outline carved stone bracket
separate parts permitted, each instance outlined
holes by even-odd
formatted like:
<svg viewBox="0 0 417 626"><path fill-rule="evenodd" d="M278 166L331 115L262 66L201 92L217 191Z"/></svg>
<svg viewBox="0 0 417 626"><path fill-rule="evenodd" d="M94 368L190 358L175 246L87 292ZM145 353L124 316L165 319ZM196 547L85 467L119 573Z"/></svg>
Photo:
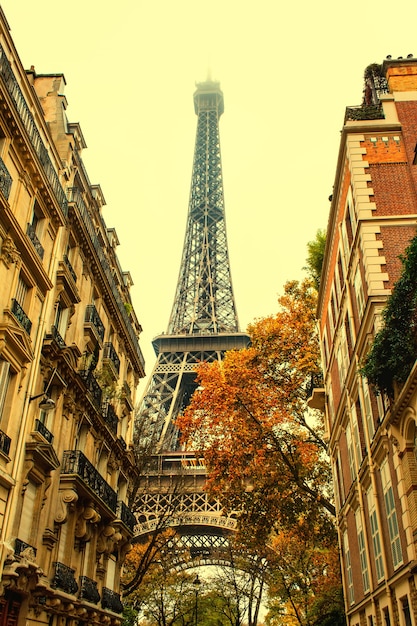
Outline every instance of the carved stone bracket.
<svg viewBox="0 0 417 626"><path fill-rule="evenodd" d="M104 527L97 540L97 553L104 553L108 555L112 553L117 545L122 539L121 533L114 527L110 525Z"/></svg>
<svg viewBox="0 0 417 626"><path fill-rule="evenodd" d="M76 503L78 500L78 494L74 490L68 489L68 490L59 491L58 498L57 508L55 516L55 521L60 524L65 523L68 517L68 508L74 508Z"/></svg>
<svg viewBox="0 0 417 626"><path fill-rule="evenodd" d="M2 240L1 246L0 259L4 262L7 267L14 263L18 263L20 259L20 254L17 249L12 238L8 235Z"/></svg>
<svg viewBox="0 0 417 626"><path fill-rule="evenodd" d="M100 514L94 509L93 503L89 503L88 505L82 508L79 515L77 519L75 530L75 535L78 539L82 539L84 541L88 541L91 539L92 531L92 526L100 522L101 518Z"/></svg>

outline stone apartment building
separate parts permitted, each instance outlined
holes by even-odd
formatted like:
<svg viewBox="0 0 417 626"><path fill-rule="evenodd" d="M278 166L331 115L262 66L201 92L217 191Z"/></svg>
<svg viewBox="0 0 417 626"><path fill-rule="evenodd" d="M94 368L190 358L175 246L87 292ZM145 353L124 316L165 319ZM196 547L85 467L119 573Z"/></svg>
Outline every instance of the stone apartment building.
<svg viewBox="0 0 417 626"><path fill-rule="evenodd" d="M319 297L318 313L324 372L324 390L316 392L316 407L325 398L325 415L334 480L347 619L350 626L417 626L417 447L417 365L392 399L384 394L377 395L358 371L381 323L381 311L402 269L400 257L416 233L417 212L417 61L411 54L408 58L387 59L380 65L371 65L366 69L364 98L362 106L347 108L342 132L327 233L327 241Z"/></svg>
<svg viewBox="0 0 417 626"><path fill-rule="evenodd" d="M82 158L85 141L79 124L67 121L64 75L43 75L24 70L12 40L6 19L0 8L0 625L43 624L62 626L80 624L119 624L121 619L120 582L121 567L132 537L135 520L127 505L130 483L135 474L135 462L131 448L135 391L140 378L144 376L144 363L138 339L141 329L130 300L131 275L121 269L116 250L119 243L115 229L107 228L101 212L105 202L101 186L90 183Z"/></svg>

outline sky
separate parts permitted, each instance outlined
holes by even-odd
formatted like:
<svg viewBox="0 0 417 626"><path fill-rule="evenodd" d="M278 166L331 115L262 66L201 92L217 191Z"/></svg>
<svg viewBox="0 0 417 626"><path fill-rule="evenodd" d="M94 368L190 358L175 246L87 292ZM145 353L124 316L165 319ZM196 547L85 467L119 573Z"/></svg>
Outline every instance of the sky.
<svg viewBox="0 0 417 626"><path fill-rule="evenodd" d="M174 297L185 233L197 118L193 106L194 85L209 77L221 82L225 105L220 127L227 233L234 293L242 331L252 320L276 313L285 281L303 278L308 245L320 227L326 229L345 107L361 104L364 69L371 63L381 63L389 53L394 58L417 53L417 3L409 1L395 14L392 1L367 2L355 0L343 4L327 0L288 2L273 0L116 0L72 0L66 4L51 0L0 0L24 68L34 66L37 73L63 73L66 79L67 115L70 122L79 122L88 147L82 154L92 184L100 184L106 201L103 213L107 226L115 228L121 243L117 251L123 268L133 277L132 299L143 330L140 341L149 376L155 361L151 338L166 331ZM144 391L144 381L140 382L139 395Z"/></svg>

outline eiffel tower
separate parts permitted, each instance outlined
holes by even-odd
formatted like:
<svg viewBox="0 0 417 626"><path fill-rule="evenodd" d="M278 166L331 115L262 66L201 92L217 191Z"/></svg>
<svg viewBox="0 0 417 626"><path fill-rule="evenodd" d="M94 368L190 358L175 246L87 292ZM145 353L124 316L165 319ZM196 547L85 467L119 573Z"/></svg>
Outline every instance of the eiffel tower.
<svg viewBox="0 0 417 626"><path fill-rule="evenodd" d="M219 83L209 80L198 84L194 96L195 113L198 117L188 215L183 252L174 302L166 333L156 337L153 342L157 360L139 408L137 424L147 423L152 430L155 452L143 491L142 514L142 531L150 530L156 522L161 505L161 498L165 499L163 478L186 473L189 478L181 507L182 517L178 523L189 530L189 542L198 553L195 537L199 525L202 548L207 553L219 540L219 534L212 528L233 527L235 521L223 519L218 503L209 502L204 491L205 470L192 453L181 451L178 431L175 425L176 416L187 406L196 387L195 376L196 367L200 361L211 362L222 359L226 351L245 348L249 343L249 335L240 332L232 287L226 231L219 129L219 120L224 110L223 94Z"/></svg>

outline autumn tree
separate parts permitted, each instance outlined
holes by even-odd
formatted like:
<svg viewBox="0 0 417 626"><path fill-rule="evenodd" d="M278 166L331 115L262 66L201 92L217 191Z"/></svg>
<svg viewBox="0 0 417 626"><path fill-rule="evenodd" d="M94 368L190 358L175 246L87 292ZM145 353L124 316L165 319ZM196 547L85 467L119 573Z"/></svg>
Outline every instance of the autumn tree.
<svg viewBox="0 0 417 626"><path fill-rule="evenodd" d="M260 319L249 326L251 345L248 349L227 352L222 362L204 363L198 367L198 388L189 405L177 423L183 434L184 444L197 451L205 460L208 474L208 488L212 494L220 499L227 510L238 510L247 532L250 528L266 537L275 525L292 527L305 512L306 507L321 508L334 515L334 508L331 498L331 477L326 451L321 414L307 410L306 401L311 392L312 380L321 376L315 318L317 292L309 281L286 283L284 294L279 299L280 309L276 315Z"/></svg>
<svg viewBox="0 0 417 626"><path fill-rule="evenodd" d="M176 515L180 509L184 492L184 475L179 472L175 481L168 480L163 488L160 483L158 488L163 489L160 506L154 500L153 505L157 507L154 512L151 529L146 532L146 527L149 511L149 503L146 498L149 487L148 479L150 475L156 475L159 460L154 453L158 437L154 423L150 420L144 419L140 412L136 412L133 447L136 463L136 470L132 478L129 496L129 508L135 515L138 526L143 522L145 526L144 533L133 538L133 550L127 556L122 582L123 596L128 599L128 605L134 605L136 592L144 580L149 571L163 559L165 559L172 539L176 534L172 527Z"/></svg>
<svg viewBox="0 0 417 626"><path fill-rule="evenodd" d="M193 615L195 608L195 594L193 586L193 577L190 573L171 571L167 570L162 566L155 567L149 572L137 592L136 605L140 616L148 623L160 626L182 626L194 622Z"/></svg>
<svg viewBox="0 0 417 626"><path fill-rule="evenodd" d="M279 561L268 555L269 563L287 563L288 571L280 574L274 588L280 603L306 603L302 610L297 608L302 623L309 625L311 602L318 600L314 593L314 577L320 580L320 568L314 566L330 545L337 554L331 474L322 414L307 407L313 385L321 381L320 358L315 316L317 292L311 280L287 282L279 302L279 311L274 315L260 319L249 326L250 348L228 352L222 362L204 363L198 367L198 388L190 404L177 423L182 433L183 443L203 458L207 468L207 487L212 496L219 499L227 511L234 511L238 518L240 539L246 544L246 548L266 557L268 549L279 553L280 538L288 551L292 547L301 554L301 544L296 541L297 531L303 527L308 554L311 582L298 599L289 594L290 585L301 586L295 579L288 587L287 582L296 572L291 573L292 563L297 561L288 553L288 559ZM340 571L336 560L333 570L327 566L322 570L335 584L335 590L340 591ZM295 532L293 545L284 541Z"/></svg>
<svg viewBox="0 0 417 626"><path fill-rule="evenodd" d="M268 614L267 621L271 626L291 623L300 626L324 626L326 623L333 626L345 625L343 597L341 591L338 547L335 538L334 527L323 526L323 519L316 525L312 519L300 520L298 525L291 530L277 532L273 537L271 543Z"/></svg>

